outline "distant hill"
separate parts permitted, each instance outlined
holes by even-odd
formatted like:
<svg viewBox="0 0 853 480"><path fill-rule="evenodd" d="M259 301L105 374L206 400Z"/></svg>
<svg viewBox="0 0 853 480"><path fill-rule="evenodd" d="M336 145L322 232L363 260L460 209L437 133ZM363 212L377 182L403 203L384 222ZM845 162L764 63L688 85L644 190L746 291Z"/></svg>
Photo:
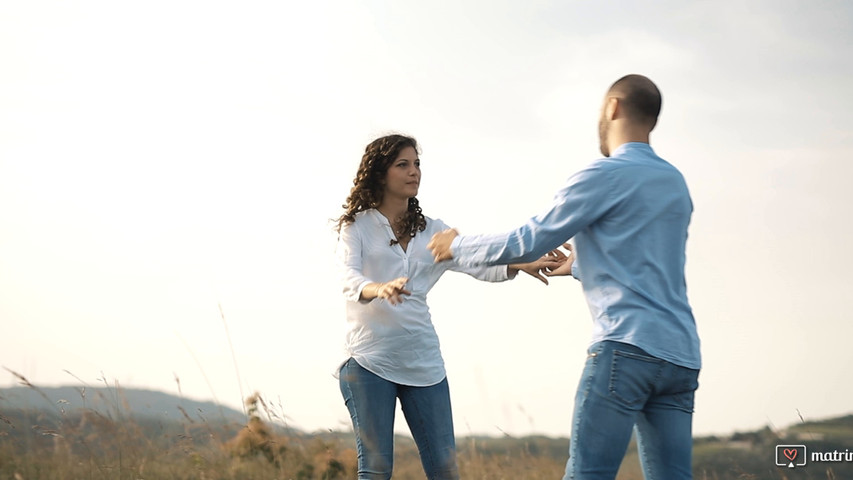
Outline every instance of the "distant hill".
<svg viewBox="0 0 853 480"><path fill-rule="evenodd" d="M57 412L72 412L78 409L88 409L110 417L123 416L155 418L180 422L188 419L208 421L246 423L247 417L243 412L209 401L198 401L152 390L128 388L85 387L22 387L0 388L0 410L41 410Z"/></svg>

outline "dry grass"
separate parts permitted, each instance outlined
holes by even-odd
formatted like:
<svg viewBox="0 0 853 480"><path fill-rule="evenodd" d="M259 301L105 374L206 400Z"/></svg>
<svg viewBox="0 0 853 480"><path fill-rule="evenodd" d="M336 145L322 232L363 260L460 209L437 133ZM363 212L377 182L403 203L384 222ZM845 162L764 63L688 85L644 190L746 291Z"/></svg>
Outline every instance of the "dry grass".
<svg viewBox="0 0 853 480"><path fill-rule="evenodd" d="M273 420L285 416L270 407L259 394L255 394L246 399L247 421L243 425L198 421L185 412L183 420L167 422L134 417L118 386L108 391L109 412L87 409L66 411L62 401L55 403L23 376L12 372L22 384L37 392L55 407L54 411L4 409L0 415L0 480L155 479L178 479L195 478L207 480L268 479L321 480L354 479L357 464L352 435L347 432L331 432L308 435L289 433ZM561 478L563 461L525 451L518 455L496 454L476 441L463 441L459 459L461 475L466 479L513 480ZM425 478L414 443L408 437L397 437L394 479L400 480L421 480ZM85 401L86 389L81 387L78 391Z"/></svg>
<svg viewBox="0 0 853 480"><path fill-rule="evenodd" d="M291 431L284 426L285 415L255 393L246 400L247 414L245 423L217 422L194 418L183 411L183 419L166 421L133 415L118 386L96 394L109 401L107 411L85 408L67 411L64 401L54 402L22 376L12 372L23 385L37 392L52 405L53 410L16 410L0 407L0 480L197 479L210 480L274 479L289 480L339 480L356 478L355 442L351 432L320 432L310 435ZM458 440L460 477L466 480L538 480L562 478L569 440L540 437L506 438L469 437ZM793 471L777 468L770 463L770 455L779 438L769 432L749 433L750 448L711 439L700 441L694 448L696 480L762 479L801 480L853 478L847 476L848 468L838 464ZM394 480L422 480L426 479L412 438L400 436L395 441ZM620 470L617 480L643 480L635 450L631 447ZM85 404L87 389L80 388L79 393Z"/></svg>
<svg viewBox="0 0 853 480"><path fill-rule="evenodd" d="M39 393L56 410L4 410L0 418L0 479L183 479L187 478L216 479L344 479L354 469L355 455L335 441L286 434L261 419L259 405L267 406L257 393L247 399L249 415L245 425L196 421L184 412L184 421L180 422L133 417L118 387L112 393L108 412L89 409L66 411L60 403L55 403L23 376L12 372L22 384ZM87 390L80 388L80 396L85 397Z"/></svg>

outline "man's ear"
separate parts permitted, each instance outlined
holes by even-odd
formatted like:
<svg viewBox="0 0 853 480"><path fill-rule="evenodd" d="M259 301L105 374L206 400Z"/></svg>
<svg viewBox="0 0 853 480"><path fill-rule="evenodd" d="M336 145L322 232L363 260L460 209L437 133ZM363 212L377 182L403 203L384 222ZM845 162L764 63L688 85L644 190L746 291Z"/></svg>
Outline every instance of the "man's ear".
<svg viewBox="0 0 853 480"><path fill-rule="evenodd" d="M616 97L608 97L605 106L605 118L611 121L615 119L620 112L620 99Z"/></svg>

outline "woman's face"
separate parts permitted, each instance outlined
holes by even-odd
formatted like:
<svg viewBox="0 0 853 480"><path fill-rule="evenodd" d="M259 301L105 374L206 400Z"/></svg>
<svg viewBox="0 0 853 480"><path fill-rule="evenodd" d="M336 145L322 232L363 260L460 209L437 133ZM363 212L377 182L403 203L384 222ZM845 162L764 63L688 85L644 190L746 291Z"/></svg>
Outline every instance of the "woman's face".
<svg viewBox="0 0 853 480"><path fill-rule="evenodd" d="M408 199L417 196L421 174L420 163L417 152L413 147L409 146L404 148L390 165L386 174L384 190L384 194L386 198L391 197Z"/></svg>

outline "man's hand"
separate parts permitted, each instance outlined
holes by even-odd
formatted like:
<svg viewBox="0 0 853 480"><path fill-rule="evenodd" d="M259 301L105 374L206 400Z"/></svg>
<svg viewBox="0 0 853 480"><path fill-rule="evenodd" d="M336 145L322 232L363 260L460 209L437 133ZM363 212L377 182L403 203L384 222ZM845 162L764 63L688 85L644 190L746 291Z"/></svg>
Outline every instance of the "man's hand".
<svg viewBox="0 0 853 480"><path fill-rule="evenodd" d="M457 229L448 229L442 232L434 234L427 246L428 249L432 251L436 263L446 260L452 259L453 255L451 249L451 244L458 235Z"/></svg>
<svg viewBox="0 0 853 480"><path fill-rule="evenodd" d="M547 276L572 276L572 268L575 258L573 250L573 246L569 243L564 243L563 246L568 252L568 254L563 253L560 249L555 249L545 256L551 256L559 262L559 265L554 267L546 267L543 273Z"/></svg>

